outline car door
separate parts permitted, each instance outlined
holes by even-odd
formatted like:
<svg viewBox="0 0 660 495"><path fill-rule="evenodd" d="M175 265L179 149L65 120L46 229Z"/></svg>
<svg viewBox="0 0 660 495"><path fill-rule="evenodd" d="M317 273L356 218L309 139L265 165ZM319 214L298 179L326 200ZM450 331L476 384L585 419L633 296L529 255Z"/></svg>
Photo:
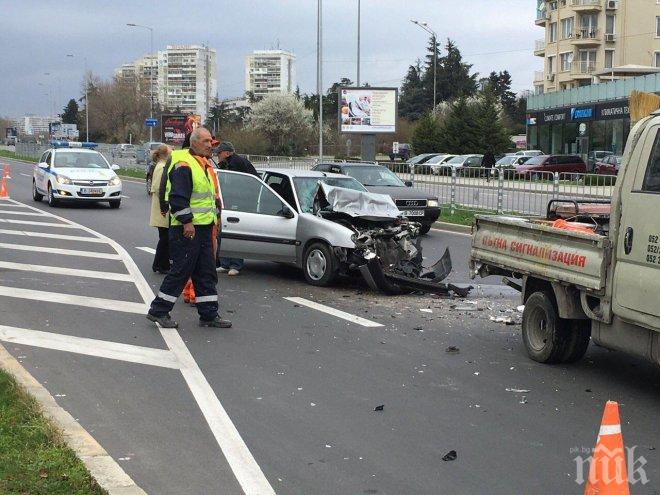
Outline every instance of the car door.
<svg viewBox="0 0 660 495"><path fill-rule="evenodd" d="M221 256L288 262L295 262L297 241L296 236L298 214L285 204L284 200L258 178L250 174L221 170L217 170L224 206L222 213L221 238Z"/></svg>
<svg viewBox="0 0 660 495"><path fill-rule="evenodd" d="M621 193L623 200L617 243L616 261L613 292L613 307L614 313L628 320L645 326L660 327L660 305L657 298L660 293L660 217L657 213L660 209L660 124L649 128L630 157L630 164L639 164L634 176L624 175Z"/></svg>
<svg viewBox="0 0 660 495"><path fill-rule="evenodd" d="M42 156L40 164L44 163L48 165L48 168L43 168L39 166L36 167L36 173L35 180L38 190L45 193L47 190L48 176L50 171L52 156L52 151L46 151Z"/></svg>

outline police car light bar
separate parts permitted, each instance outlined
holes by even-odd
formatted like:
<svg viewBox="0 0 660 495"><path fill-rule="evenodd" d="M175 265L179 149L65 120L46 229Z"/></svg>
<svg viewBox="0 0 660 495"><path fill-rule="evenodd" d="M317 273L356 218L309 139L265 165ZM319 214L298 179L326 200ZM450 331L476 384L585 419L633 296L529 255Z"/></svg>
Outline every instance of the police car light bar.
<svg viewBox="0 0 660 495"><path fill-rule="evenodd" d="M91 142L79 142L59 141L53 140L50 145L54 148L80 148L93 149L99 146L95 143Z"/></svg>

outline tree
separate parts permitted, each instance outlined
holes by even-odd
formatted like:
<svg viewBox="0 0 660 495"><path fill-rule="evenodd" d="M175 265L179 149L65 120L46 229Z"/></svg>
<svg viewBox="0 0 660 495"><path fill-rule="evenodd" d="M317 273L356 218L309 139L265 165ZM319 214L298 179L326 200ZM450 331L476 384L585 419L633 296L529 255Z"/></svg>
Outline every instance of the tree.
<svg viewBox="0 0 660 495"><path fill-rule="evenodd" d="M412 146L415 154L439 152L442 144L441 140L440 127L435 117L429 112L427 112L419 119L412 135Z"/></svg>
<svg viewBox="0 0 660 495"><path fill-rule="evenodd" d="M506 70L498 73L492 71L485 82L485 86L484 90L490 92L496 96L499 102L508 116L513 116L516 104L516 97L515 93L511 91L512 79L510 74Z"/></svg>
<svg viewBox="0 0 660 495"><path fill-rule="evenodd" d="M474 126L475 118L475 113L473 108L468 103L466 97L460 97L455 102L450 105L449 111L445 118L440 130L440 145L438 150L447 153L459 155L464 154L477 153L478 140Z"/></svg>
<svg viewBox="0 0 660 495"><path fill-rule="evenodd" d="M312 112L304 107L303 103L292 95L280 94L273 94L264 98L253 106L249 121L249 126L254 129L263 133L269 141L273 152L289 154L295 152L301 139L312 130Z"/></svg>
<svg viewBox="0 0 660 495"><path fill-rule="evenodd" d="M67 105L63 110L62 114L60 115L62 123L69 124L78 124L79 120L79 107L75 99L70 99Z"/></svg>
<svg viewBox="0 0 660 495"><path fill-rule="evenodd" d="M423 70L421 66L421 61L417 60L415 65L409 66L408 71L403 81L399 95L399 116L415 121L420 118L430 107L425 97L424 89L422 80Z"/></svg>
<svg viewBox="0 0 660 495"><path fill-rule="evenodd" d="M504 125L497 106L497 100L495 96L491 94L485 94L476 104L472 112L471 112L474 119L473 125L476 137L475 146L473 153L484 153L488 151L497 154L506 152L511 146L510 135Z"/></svg>
<svg viewBox="0 0 660 495"><path fill-rule="evenodd" d="M451 39L448 39L445 47L446 55L439 58L438 62L437 101L452 100L458 97L466 97L474 95L477 89L477 73L470 74L472 65L463 62L462 56L459 49Z"/></svg>

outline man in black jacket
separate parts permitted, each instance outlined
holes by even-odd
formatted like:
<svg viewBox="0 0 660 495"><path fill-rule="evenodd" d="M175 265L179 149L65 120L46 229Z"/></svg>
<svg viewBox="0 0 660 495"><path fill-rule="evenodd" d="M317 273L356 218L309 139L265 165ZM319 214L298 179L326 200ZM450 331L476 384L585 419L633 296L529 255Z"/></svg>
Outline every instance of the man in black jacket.
<svg viewBox="0 0 660 495"><path fill-rule="evenodd" d="M225 141L218 145L214 150L218 157L220 169L246 173L258 176L258 174L252 163L247 159L235 154L235 148L231 142ZM230 276L235 276L239 274L244 265L244 260L239 258L232 258L220 257L220 266L216 269L222 273L226 272ZM222 190L222 183L220 187Z"/></svg>

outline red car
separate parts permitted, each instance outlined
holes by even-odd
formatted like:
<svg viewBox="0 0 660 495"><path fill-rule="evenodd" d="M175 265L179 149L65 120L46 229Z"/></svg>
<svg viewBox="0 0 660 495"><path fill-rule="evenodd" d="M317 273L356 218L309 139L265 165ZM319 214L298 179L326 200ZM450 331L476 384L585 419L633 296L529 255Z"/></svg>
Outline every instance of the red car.
<svg viewBox="0 0 660 495"><path fill-rule="evenodd" d="M603 175L617 175L619 170L620 165L622 160L622 156L614 155L610 155L603 158L595 164L595 173Z"/></svg>
<svg viewBox="0 0 660 495"><path fill-rule="evenodd" d="M586 173L587 169L586 165L582 158L576 155L539 155L531 158L523 164L516 166L516 175L526 178L532 177L541 178L545 176L550 180L550 173L556 172L562 174Z"/></svg>

